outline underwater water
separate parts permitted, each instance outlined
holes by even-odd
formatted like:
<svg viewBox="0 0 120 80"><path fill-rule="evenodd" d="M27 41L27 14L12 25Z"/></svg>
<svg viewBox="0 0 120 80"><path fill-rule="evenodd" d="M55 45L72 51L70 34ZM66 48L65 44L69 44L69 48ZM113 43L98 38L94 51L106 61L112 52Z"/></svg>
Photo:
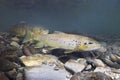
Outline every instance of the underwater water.
<svg viewBox="0 0 120 80"><path fill-rule="evenodd" d="M0 0L0 31L4 31L9 28L13 25L22 21L24 21L30 24L41 26L43 26L51 30L56 30L65 32L76 33L98 34L105 34L109 35L114 34L120 34L120 0Z"/></svg>

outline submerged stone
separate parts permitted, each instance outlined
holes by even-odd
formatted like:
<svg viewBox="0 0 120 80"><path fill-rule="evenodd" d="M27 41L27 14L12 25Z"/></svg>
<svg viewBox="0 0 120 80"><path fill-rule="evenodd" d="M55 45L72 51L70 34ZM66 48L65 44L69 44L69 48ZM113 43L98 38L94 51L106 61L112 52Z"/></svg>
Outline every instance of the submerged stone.
<svg viewBox="0 0 120 80"><path fill-rule="evenodd" d="M0 58L0 71L7 71L11 70L15 68L16 68L20 67L14 63L7 60L3 58Z"/></svg>
<svg viewBox="0 0 120 80"><path fill-rule="evenodd" d="M5 74L3 73L5 72L0 72L0 80L9 80Z"/></svg>
<svg viewBox="0 0 120 80"><path fill-rule="evenodd" d="M69 73L64 69L54 70L54 66L44 65L40 66L34 67L26 69L25 70L25 80L69 80L68 76L71 74Z"/></svg>
<svg viewBox="0 0 120 80"><path fill-rule="evenodd" d="M16 69L13 69L13 70L6 72L6 76L7 75L9 79L15 80L16 78L17 73Z"/></svg>
<svg viewBox="0 0 120 80"><path fill-rule="evenodd" d="M114 80L118 79L119 77L120 79L120 70L118 69L113 69L109 67L98 67L93 71L96 72L100 72L104 73L109 76Z"/></svg>
<svg viewBox="0 0 120 80"><path fill-rule="evenodd" d="M96 67L106 67L106 64L101 61L103 60L97 59L88 59L88 63L89 63Z"/></svg>
<svg viewBox="0 0 120 80"><path fill-rule="evenodd" d="M74 74L70 80L112 80L112 78L103 73L99 72L82 72L84 73L79 72L75 74Z"/></svg>
<svg viewBox="0 0 120 80"><path fill-rule="evenodd" d="M65 68L70 69L68 70L75 72L73 73L81 72L86 66L84 62L82 58L82 60L83 62L79 62L75 60L70 60L65 63Z"/></svg>
<svg viewBox="0 0 120 80"><path fill-rule="evenodd" d="M35 66L39 66L43 64L52 64L52 63L61 65L62 63L59 61L58 60L55 56L49 55L35 54L36 55L28 56L23 56L20 58L21 60L25 65L25 66L30 67Z"/></svg>

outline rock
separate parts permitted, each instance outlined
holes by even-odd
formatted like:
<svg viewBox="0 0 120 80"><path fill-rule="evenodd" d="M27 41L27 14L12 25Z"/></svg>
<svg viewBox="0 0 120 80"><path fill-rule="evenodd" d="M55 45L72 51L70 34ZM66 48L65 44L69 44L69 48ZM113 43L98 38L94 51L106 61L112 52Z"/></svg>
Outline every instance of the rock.
<svg viewBox="0 0 120 80"><path fill-rule="evenodd" d="M23 54L21 50L13 46L3 46L1 47L0 45L0 57L8 58L12 58L17 57L23 55Z"/></svg>
<svg viewBox="0 0 120 80"><path fill-rule="evenodd" d="M86 65L87 63L85 62L87 62L85 58L78 58L77 61L78 62L81 64Z"/></svg>
<svg viewBox="0 0 120 80"><path fill-rule="evenodd" d="M63 68L61 69L60 67L60 69L56 71L55 69L54 71L54 66L45 65L34 67L26 69L25 70L25 80L69 80L68 76L71 74L69 73L64 69Z"/></svg>
<svg viewBox="0 0 120 80"><path fill-rule="evenodd" d="M89 63L96 67L106 67L106 63L105 65L100 59L88 59L88 63Z"/></svg>
<svg viewBox="0 0 120 80"><path fill-rule="evenodd" d="M114 62L111 60L109 55L106 56L101 58L103 60L101 61L105 61L103 62L108 65L110 67L120 69L120 64L119 64L116 62Z"/></svg>
<svg viewBox="0 0 120 80"><path fill-rule="evenodd" d="M110 71L111 73L111 69L108 67L102 68L104 67L98 67L93 71L96 72L101 72L106 73L104 72Z"/></svg>
<svg viewBox="0 0 120 80"><path fill-rule="evenodd" d="M113 80L116 79L120 78L120 71L119 69L119 73L109 67L104 67L106 68L102 67L98 67L93 71L96 72L100 72L104 73L112 78Z"/></svg>
<svg viewBox="0 0 120 80"><path fill-rule="evenodd" d="M87 71L92 69L92 65L87 65L85 69Z"/></svg>
<svg viewBox="0 0 120 80"><path fill-rule="evenodd" d="M17 72L16 69L13 69L13 70L6 72L6 76L7 75L9 79L14 80L16 79Z"/></svg>
<svg viewBox="0 0 120 80"><path fill-rule="evenodd" d="M5 72L0 72L0 80L9 80L5 74L3 73Z"/></svg>
<svg viewBox="0 0 120 80"><path fill-rule="evenodd" d="M102 61L104 61L105 64L107 64L109 66L114 68L120 68L120 41L116 41L112 36L110 40L108 40L109 43L108 42L106 47L107 48L107 51L103 53L103 56L100 57L100 59L102 59ZM110 41L111 40L113 39L114 41ZM118 40L120 40L119 37ZM109 41L110 41L110 42Z"/></svg>
<svg viewBox="0 0 120 80"><path fill-rule="evenodd" d="M9 44L16 47L17 48L21 47L20 46L17 42L13 41Z"/></svg>
<svg viewBox="0 0 120 80"><path fill-rule="evenodd" d="M22 49L23 53L27 56L32 56L33 52L32 53L28 46L23 46Z"/></svg>
<svg viewBox="0 0 120 80"><path fill-rule="evenodd" d="M22 68L18 68L16 78L16 80L24 80L24 76L25 72L24 71L24 67L20 67Z"/></svg>
<svg viewBox="0 0 120 80"><path fill-rule="evenodd" d="M16 77L16 80L24 80L24 76L23 73L18 73Z"/></svg>
<svg viewBox="0 0 120 80"><path fill-rule="evenodd" d="M85 61L83 61L84 59L77 61L76 60L70 60L65 63L65 68L69 69L70 71L73 71L74 73L81 72L85 68L86 65L85 65L85 63L84 63ZM83 62L82 62L83 61Z"/></svg>
<svg viewBox="0 0 120 80"><path fill-rule="evenodd" d="M74 74L70 80L112 80L111 77L110 77L103 73L99 72L82 72L84 73L79 72L75 74Z"/></svg>
<svg viewBox="0 0 120 80"><path fill-rule="evenodd" d="M34 46L23 45L22 48L23 53L27 56L31 56L32 55L41 53L40 48L34 48Z"/></svg>
<svg viewBox="0 0 120 80"><path fill-rule="evenodd" d="M6 72L5 73L7 77L11 80L25 80L23 79L24 77L24 69L22 68L17 68L19 69L14 69L10 71Z"/></svg>
<svg viewBox="0 0 120 80"><path fill-rule="evenodd" d="M110 57L111 61L115 62L119 64L120 64L120 56L113 54L111 54Z"/></svg>
<svg viewBox="0 0 120 80"><path fill-rule="evenodd" d="M7 71L11 70L15 68L16 68L20 67L14 63L7 60L3 58L0 58L0 71Z"/></svg>
<svg viewBox="0 0 120 80"><path fill-rule="evenodd" d="M15 37L12 37L11 40L17 42L21 41L18 39L20 38Z"/></svg>
<svg viewBox="0 0 120 80"><path fill-rule="evenodd" d="M43 64L50 64L51 65L53 63L61 65L63 64L59 61L58 60L55 56L49 55L35 54L36 55L28 56L23 56L20 58L22 62L23 62L25 66L29 67L34 66L39 66Z"/></svg>

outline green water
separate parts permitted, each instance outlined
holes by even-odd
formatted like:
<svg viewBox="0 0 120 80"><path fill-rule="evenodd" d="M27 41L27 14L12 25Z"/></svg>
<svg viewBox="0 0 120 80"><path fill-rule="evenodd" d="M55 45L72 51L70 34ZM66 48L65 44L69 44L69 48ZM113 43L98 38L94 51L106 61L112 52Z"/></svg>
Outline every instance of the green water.
<svg viewBox="0 0 120 80"><path fill-rule="evenodd" d="M27 23L40 26L41 25L51 30L56 30L65 32L76 33L98 34L105 34L109 35L114 34L120 34L120 0L0 0L0 31L3 31L11 27L11 25L18 23L21 21L26 21Z"/></svg>

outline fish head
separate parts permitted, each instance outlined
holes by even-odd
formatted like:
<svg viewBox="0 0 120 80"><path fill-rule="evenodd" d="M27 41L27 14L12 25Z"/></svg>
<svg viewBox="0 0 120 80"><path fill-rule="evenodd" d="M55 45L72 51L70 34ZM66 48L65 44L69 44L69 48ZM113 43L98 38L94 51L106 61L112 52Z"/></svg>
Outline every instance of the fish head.
<svg viewBox="0 0 120 80"><path fill-rule="evenodd" d="M102 47L101 43L93 39L86 37L84 39L83 37L80 41L81 44L78 46L79 50L84 51L90 51L100 49Z"/></svg>

